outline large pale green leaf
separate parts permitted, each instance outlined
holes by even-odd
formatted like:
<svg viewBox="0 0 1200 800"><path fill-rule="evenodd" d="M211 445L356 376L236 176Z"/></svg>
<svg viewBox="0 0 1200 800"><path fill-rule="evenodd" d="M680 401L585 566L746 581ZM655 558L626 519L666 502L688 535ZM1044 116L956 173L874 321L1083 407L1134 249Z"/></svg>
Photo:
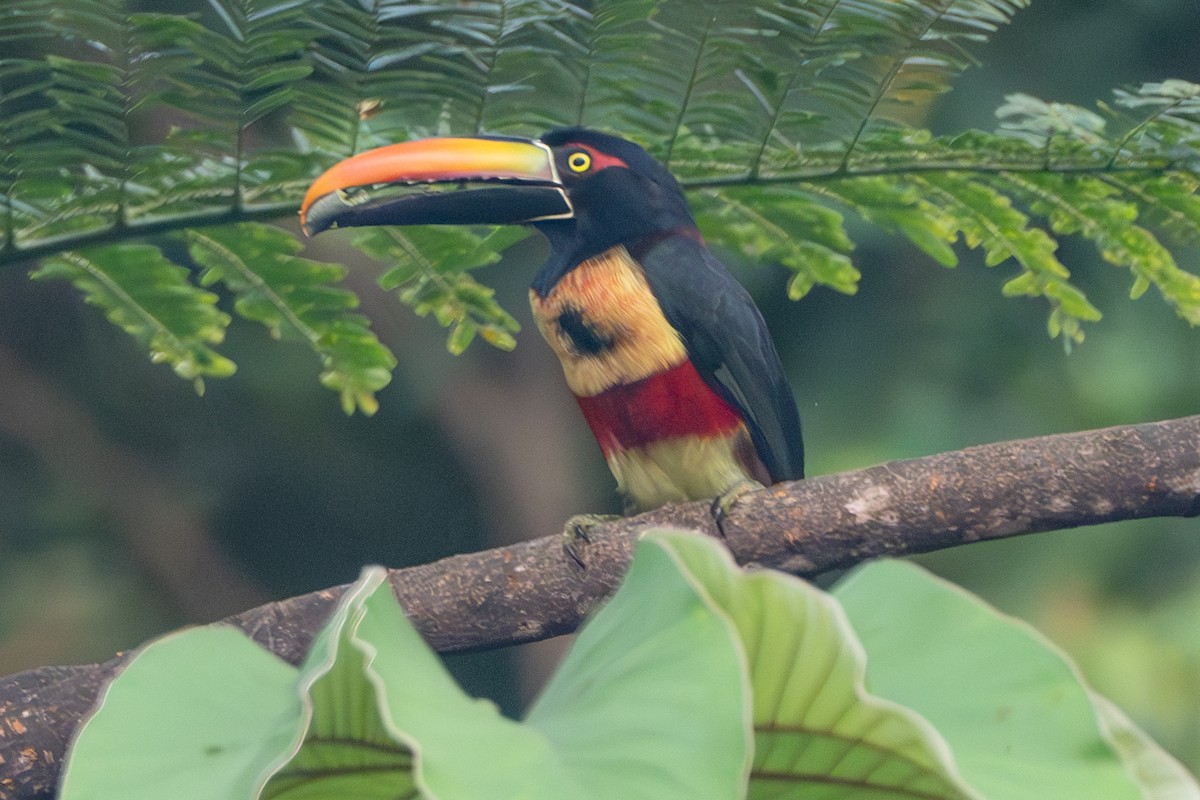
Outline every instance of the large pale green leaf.
<svg viewBox="0 0 1200 800"><path fill-rule="evenodd" d="M1175 759L1138 727L1114 704L1106 698L1093 692L1090 696L1105 734L1142 791L1143 800L1200 800L1200 783Z"/></svg>
<svg viewBox="0 0 1200 800"><path fill-rule="evenodd" d="M1181 770L1165 770L1143 738L1097 703L1077 671L1058 650L1026 624L996 612L981 601L907 563L888 561L869 564L834 589L869 656L868 685L871 690L912 708L930 720L950 744L964 778L990 800L1052 797L1056 800L1196 796L1196 783ZM1146 774L1157 781L1152 794Z"/></svg>
<svg viewBox="0 0 1200 800"><path fill-rule="evenodd" d="M379 711L375 685L367 679L364 654L348 642L365 613L365 606L381 586L387 591L386 570L369 567L345 595L313 644L299 674L297 693L303 704L298 726L304 738L262 770L265 784L261 797L297 800L352 796L366 800L417 796L411 748L388 727ZM412 658L423 660L423 641L414 653L406 653L398 669L411 664Z"/></svg>
<svg viewBox="0 0 1200 800"><path fill-rule="evenodd" d="M728 619L710 604L705 588L681 571L664 538L652 535L639 542L633 563L619 591L585 627L560 668L527 716L527 724L546 734L572 772L588 789L587 798L620 800L638 798L735 798L741 796L750 759L749 697L744 660Z"/></svg>
<svg viewBox="0 0 1200 800"><path fill-rule="evenodd" d="M317 643L301 675L310 724L303 747L268 783L267 796L291 800L331 796L392 797L415 791L434 798L720 798L736 796L744 779L747 755L746 701L740 688L745 676L728 627L658 549L646 545L617 595L587 626L525 726L504 718L491 703L466 697L399 610L381 569L366 573Z"/></svg>
<svg viewBox="0 0 1200 800"><path fill-rule="evenodd" d="M81 725L70 748L58 796L64 800L195 800L252 798L261 785L264 766L289 751L300 733L301 703L295 688L296 670L248 639L243 632L230 626L218 625L184 631L155 641L137 653L102 694L94 711Z"/></svg>
<svg viewBox="0 0 1200 800"><path fill-rule="evenodd" d="M115 680L72 751L64 779L68 798L270 798L274 800L427 797L443 800L605 798L732 798L741 794L749 762L750 737L745 666L730 625L657 544L646 543L617 595L590 623L525 725L503 717L492 703L466 696L401 612L382 568L370 568L346 593L297 672L233 629L218 625L169 636L144 648Z"/></svg>
<svg viewBox="0 0 1200 800"><path fill-rule="evenodd" d="M347 797L500 798L738 798L748 789L752 798L1063 798L1191 800L1200 797L1196 781L1107 702L1090 693L1070 664L1028 628L909 565L886 562L863 568L832 597L780 572L739 570L719 544L694 533L658 531L647 534L619 591L590 622L524 724L503 718L492 704L465 696L399 609L383 569L372 568L346 593L299 671L281 662L234 629L219 625L173 634L140 650L106 690L71 747L61 784L65 800L179 798L318 800Z"/></svg>
<svg viewBox="0 0 1200 800"><path fill-rule="evenodd" d="M686 572L703 587L713 602L733 619L748 660L753 692L755 749L750 785L750 798L826 798L851 797L873 800L902 800L908 798L983 798L962 779L946 742L922 716L864 688L866 657L840 606L829 595L805 582L776 571L739 571L726 551L710 539L687 533L654 533Z"/></svg>
<svg viewBox="0 0 1200 800"><path fill-rule="evenodd" d="M314 684L313 732L324 730L340 736L343 747L358 750L349 761L319 738L309 742L324 751L320 764L302 750L299 763L328 777L339 790L353 790L343 772L358 772L354 785L387 777L384 786L369 790L367 796L398 797L415 787L422 795L447 800L487 797L502 798L551 798L579 796L580 787L555 756L551 743L534 731L502 716L492 702L467 697L403 615L381 569L364 576L361 599L338 631L329 673L332 684L324 688L320 678ZM384 756L374 751L383 732L392 744L386 750L390 764L374 770L372 762ZM411 753L411 762L400 757L402 752ZM277 796L291 800L290 791Z"/></svg>
<svg viewBox="0 0 1200 800"><path fill-rule="evenodd" d="M501 717L492 704L465 696L401 614L381 571L369 574L333 622L330 633L317 644L305 670L312 720L305 744L268 786L268 797L326 797L333 791L361 796L394 797L415 789L437 798L686 797L727 797L738 789L746 756L743 697L737 690L743 675L727 627L661 555L646 551L611 604L590 623L526 726Z"/></svg>

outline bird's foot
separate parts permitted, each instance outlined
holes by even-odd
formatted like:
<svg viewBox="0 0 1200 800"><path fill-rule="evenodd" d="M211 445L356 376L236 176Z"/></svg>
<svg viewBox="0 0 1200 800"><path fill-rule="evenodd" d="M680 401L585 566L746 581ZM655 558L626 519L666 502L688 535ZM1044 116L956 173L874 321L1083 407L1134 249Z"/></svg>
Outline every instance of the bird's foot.
<svg viewBox="0 0 1200 800"><path fill-rule="evenodd" d="M748 478L744 478L714 498L710 507L710 513L722 537L726 536L724 526L725 522L733 508L741 497L746 493L763 488L762 484Z"/></svg>
<svg viewBox="0 0 1200 800"><path fill-rule="evenodd" d="M563 534L563 552L582 570L586 570L584 552L591 540L588 532L593 526L622 518L618 515L588 514L581 514L570 517L565 524Z"/></svg>

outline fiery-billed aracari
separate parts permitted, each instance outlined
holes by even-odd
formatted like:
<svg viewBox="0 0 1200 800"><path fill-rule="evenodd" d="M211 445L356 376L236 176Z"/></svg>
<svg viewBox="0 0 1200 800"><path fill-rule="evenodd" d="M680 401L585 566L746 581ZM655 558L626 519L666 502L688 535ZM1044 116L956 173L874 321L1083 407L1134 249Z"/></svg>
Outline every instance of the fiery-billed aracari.
<svg viewBox="0 0 1200 800"><path fill-rule="evenodd" d="M310 187L300 215L310 235L333 226L428 224L522 223L532 225L549 239L552 253L531 284L531 305L538 327L560 359L567 380L617 482L628 512L650 509L671 501L723 497L754 481L763 485L803 477L803 448L799 415L762 317L749 296L705 246L679 185L666 169L637 144L584 128L556 130L535 141L496 137L427 139L386 146L354 156L332 167ZM374 194L371 187L408 187L407 192Z"/></svg>

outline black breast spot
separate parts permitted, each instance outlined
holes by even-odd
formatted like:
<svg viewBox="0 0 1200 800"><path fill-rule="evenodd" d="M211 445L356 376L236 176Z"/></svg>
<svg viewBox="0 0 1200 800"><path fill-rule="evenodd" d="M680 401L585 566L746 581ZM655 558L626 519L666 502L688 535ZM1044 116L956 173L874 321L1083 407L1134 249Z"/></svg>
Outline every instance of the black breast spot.
<svg viewBox="0 0 1200 800"><path fill-rule="evenodd" d="M596 355L612 349L616 343L613 337L602 334L585 319L581 311L573 306L565 306L557 318L557 325L569 340L573 350L581 355Z"/></svg>

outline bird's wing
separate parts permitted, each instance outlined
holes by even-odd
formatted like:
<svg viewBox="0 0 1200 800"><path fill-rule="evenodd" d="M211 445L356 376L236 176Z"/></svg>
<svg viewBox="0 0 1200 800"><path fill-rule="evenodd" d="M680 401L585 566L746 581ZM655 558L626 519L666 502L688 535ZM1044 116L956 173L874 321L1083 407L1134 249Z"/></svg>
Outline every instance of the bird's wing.
<svg viewBox="0 0 1200 800"><path fill-rule="evenodd" d="M780 359L760 313L747 292L701 242L681 236L664 239L642 255L641 262L651 288L671 325L680 332L692 361L706 383L742 412L757 452L774 482L804 477L801 424L793 395L784 377Z"/></svg>

